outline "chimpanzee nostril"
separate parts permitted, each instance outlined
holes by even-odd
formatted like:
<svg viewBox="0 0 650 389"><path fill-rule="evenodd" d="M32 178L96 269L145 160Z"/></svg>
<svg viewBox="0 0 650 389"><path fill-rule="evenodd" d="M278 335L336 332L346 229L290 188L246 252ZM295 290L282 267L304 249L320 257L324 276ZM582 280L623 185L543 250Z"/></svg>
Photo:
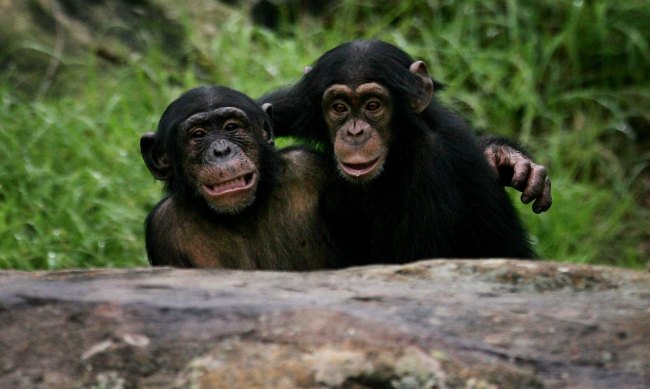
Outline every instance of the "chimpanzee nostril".
<svg viewBox="0 0 650 389"><path fill-rule="evenodd" d="M366 141L370 138L372 131L371 127L366 121L362 120L354 120L346 124L345 129L344 138L349 142L356 144L364 143Z"/></svg>
<svg viewBox="0 0 650 389"><path fill-rule="evenodd" d="M360 137L364 135L364 129L362 126L356 125L355 126L351 126L351 127L347 129L347 134L351 137Z"/></svg>
<svg viewBox="0 0 650 389"><path fill-rule="evenodd" d="M229 145L219 142L213 146L213 153L215 157L224 157L228 156L231 152L232 151Z"/></svg>

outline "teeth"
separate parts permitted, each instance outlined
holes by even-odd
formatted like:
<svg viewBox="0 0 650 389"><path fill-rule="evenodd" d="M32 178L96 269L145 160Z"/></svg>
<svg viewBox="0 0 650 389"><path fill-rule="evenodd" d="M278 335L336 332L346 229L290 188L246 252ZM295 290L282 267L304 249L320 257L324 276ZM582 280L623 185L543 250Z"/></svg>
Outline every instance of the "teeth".
<svg viewBox="0 0 650 389"><path fill-rule="evenodd" d="M243 176L229 181L212 186L212 189L216 191L223 191L237 188L245 186L246 182Z"/></svg>

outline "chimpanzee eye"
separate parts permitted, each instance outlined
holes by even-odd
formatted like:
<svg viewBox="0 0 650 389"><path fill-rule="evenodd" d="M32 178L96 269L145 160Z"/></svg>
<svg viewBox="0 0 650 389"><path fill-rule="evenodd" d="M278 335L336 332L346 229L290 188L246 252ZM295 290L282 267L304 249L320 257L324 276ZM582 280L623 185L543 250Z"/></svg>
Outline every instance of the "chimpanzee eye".
<svg viewBox="0 0 650 389"><path fill-rule="evenodd" d="M204 138L207 134L207 133L204 129L200 128L196 128L198 129L193 130L191 134L191 137L194 139L200 139Z"/></svg>
<svg viewBox="0 0 650 389"><path fill-rule="evenodd" d="M339 113L343 113L347 111L347 108L345 104L340 103L336 103L332 105L332 109L336 112Z"/></svg>
<svg viewBox="0 0 650 389"><path fill-rule="evenodd" d="M229 122L231 123L227 123L224 128L225 130L230 131L236 130L239 126L238 124L234 122Z"/></svg>
<svg viewBox="0 0 650 389"><path fill-rule="evenodd" d="M367 103L365 109L372 112L378 110L381 106L382 105L378 102L376 101L372 101Z"/></svg>

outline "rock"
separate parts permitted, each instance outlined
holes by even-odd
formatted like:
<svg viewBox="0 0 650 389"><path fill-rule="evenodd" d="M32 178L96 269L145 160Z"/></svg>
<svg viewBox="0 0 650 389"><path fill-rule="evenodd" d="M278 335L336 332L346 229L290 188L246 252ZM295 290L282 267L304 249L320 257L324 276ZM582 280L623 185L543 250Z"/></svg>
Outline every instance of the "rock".
<svg viewBox="0 0 650 389"><path fill-rule="evenodd" d="M506 388L510 387L641 388L650 386L650 274L621 269L540 262L497 260L435 260L400 266L376 266L333 271L293 273L171 269L167 268L80 270L49 272L0 271L0 387L161 387L378 388Z"/></svg>

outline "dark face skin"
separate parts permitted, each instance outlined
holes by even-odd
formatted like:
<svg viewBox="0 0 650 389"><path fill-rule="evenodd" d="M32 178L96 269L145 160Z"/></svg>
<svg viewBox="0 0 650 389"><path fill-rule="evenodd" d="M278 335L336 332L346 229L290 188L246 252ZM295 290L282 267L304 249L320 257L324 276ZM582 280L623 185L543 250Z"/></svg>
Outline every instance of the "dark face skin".
<svg viewBox="0 0 650 389"><path fill-rule="evenodd" d="M219 213L234 214L249 206L254 200L259 178L259 154L251 123L243 110L235 107L220 107L208 112L196 113L180 123L177 137L183 151L181 164L189 185L193 186L204 199L211 209Z"/></svg>
<svg viewBox="0 0 650 389"><path fill-rule="evenodd" d="M386 87L376 82L368 82L358 85L334 84L326 88L322 96L322 111L333 148L338 170L348 181L355 183L367 183L378 177L382 172L392 140L392 119L394 106L392 96ZM408 105L411 110L418 113L424 110L432 99L433 83L429 75L425 64L421 61L415 61L408 71L415 75L419 88L416 96L411 96Z"/></svg>
<svg viewBox="0 0 650 389"><path fill-rule="evenodd" d="M330 139L334 147L334 154L339 172L349 181L361 183L370 181L379 176L383 168L390 145L391 137L390 125L393 106L388 90L377 83L365 83L353 88L347 85L335 84L325 90L322 101L322 110L329 132Z"/></svg>
<svg viewBox="0 0 650 389"><path fill-rule="evenodd" d="M205 205L216 213L225 214L237 214L254 202L261 176L264 176L262 160L268 147L272 148L273 141L267 114L270 110L270 104L261 109L247 96L225 87L201 87L189 91L170 104L160 121L158 131L145 133L141 139L141 150L144 161L154 177L165 182L167 191L192 207Z"/></svg>

